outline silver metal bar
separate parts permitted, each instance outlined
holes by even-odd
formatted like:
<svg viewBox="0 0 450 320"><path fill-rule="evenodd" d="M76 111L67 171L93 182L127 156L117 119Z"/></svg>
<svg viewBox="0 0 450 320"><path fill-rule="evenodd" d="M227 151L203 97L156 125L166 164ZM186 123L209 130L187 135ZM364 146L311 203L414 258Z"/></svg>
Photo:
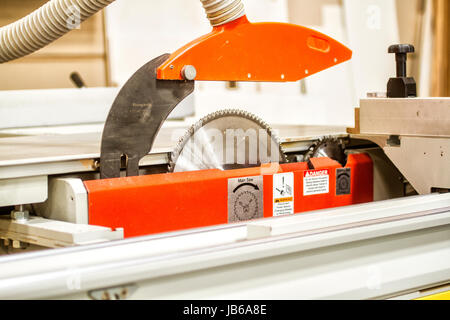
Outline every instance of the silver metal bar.
<svg viewBox="0 0 450 320"><path fill-rule="evenodd" d="M7 138L0 139L0 179L8 179L25 177L76 173L96 171L95 161L100 158L100 133L88 133L90 134L48 135ZM337 132L339 128L322 127L282 126L274 128L283 137L282 142L285 152L291 152L306 151L319 138L332 132ZM155 142L155 146L149 154L141 160L140 166L147 166L168 164L168 156L172 151L178 140L186 132L186 126L182 124L177 126L168 122L161 130ZM340 132L339 137L347 137L347 135Z"/></svg>
<svg viewBox="0 0 450 320"><path fill-rule="evenodd" d="M297 219L299 234L292 230L255 240L247 240L248 230L245 224L234 227L216 228L176 235L137 239L100 246L80 248L76 251L56 250L50 254L40 253L0 259L0 298L87 297L86 292L95 289L115 286L127 283L138 283L139 287L134 298L260 298L264 293L264 298L374 298L427 286L450 279L450 195L432 195L316 212L284 218L270 219L273 224L282 225ZM308 226L313 218L332 214L342 215L341 221L333 221L334 226L346 224L352 228L306 235L301 232L302 221ZM372 285L370 276L372 267L381 273L379 281ZM79 288L68 288L67 281L75 277L79 283ZM363 221L376 223L358 226L354 224ZM390 218L384 221L376 220L381 216ZM419 212L420 204L428 209ZM345 221L347 216L352 217L350 222Z"/></svg>

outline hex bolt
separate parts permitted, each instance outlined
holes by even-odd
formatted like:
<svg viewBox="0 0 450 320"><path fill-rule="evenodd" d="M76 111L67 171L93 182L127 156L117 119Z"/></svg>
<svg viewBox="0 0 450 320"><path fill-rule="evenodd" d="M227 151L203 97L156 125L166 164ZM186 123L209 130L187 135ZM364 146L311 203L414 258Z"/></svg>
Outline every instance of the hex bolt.
<svg viewBox="0 0 450 320"><path fill-rule="evenodd" d="M17 240L13 240L12 243L12 247L15 249L20 249L21 247L21 242Z"/></svg>
<svg viewBox="0 0 450 320"><path fill-rule="evenodd" d="M190 81L195 80L196 76L197 76L197 72L195 67L191 65L187 65L183 67L181 73L183 78Z"/></svg>
<svg viewBox="0 0 450 320"><path fill-rule="evenodd" d="M19 205L14 208L16 209L12 211L10 217L11 215L11 219L17 221L27 221L29 218L29 212L26 210L25 210L23 205Z"/></svg>

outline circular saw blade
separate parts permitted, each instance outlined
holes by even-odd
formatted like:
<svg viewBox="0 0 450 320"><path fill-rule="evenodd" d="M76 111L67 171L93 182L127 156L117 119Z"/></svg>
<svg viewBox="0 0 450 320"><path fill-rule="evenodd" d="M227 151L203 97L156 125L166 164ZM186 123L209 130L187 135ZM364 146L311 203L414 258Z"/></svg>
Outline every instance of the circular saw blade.
<svg viewBox="0 0 450 320"><path fill-rule="evenodd" d="M226 170L258 166L265 163L281 163L286 162L286 157L277 136L267 124L255 115L241 110L222 110L211 114L205 117L192 126L179 141L171 156L169 167L170 172L181 172L214 169Z"/></svg>
<svg viewBox="0 0 450 320"><path fill-rule="evenodd" d="M305 156L304 161L308 161L312 158L316 158L327 157L336 161L340 163L344 167L347 162L347 156L345 153L345 145L341 139L334 137L328 136L320 139L310 147L308 151Z"/></svg>

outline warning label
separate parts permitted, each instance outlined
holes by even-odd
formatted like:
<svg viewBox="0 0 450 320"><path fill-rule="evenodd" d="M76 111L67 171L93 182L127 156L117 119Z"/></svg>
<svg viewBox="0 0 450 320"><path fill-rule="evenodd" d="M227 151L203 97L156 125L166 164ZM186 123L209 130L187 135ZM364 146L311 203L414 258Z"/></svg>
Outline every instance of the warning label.
<svg viewBox="0 0 450 320"><path fill-rule="evenodd" d="M317 170L305 171L303 181L303 188L304 196L316 195L321 194L325 194L329 193L329 181L330 173L328 169L324 170Z"/></svg>
<svg viewBox="0 0 450 320"><path fill-rule="evenodd" d="M231 223L250 220L259 218L263 218L264 214L263 191L263 176L257 176L255 177L251 177L233 178L228 180L228 222Z"/></svg>
<svg viewBox="0 0 450 320"><path fill-rule="evenodd" d="M294 214L294 173L290 172L291 173L287 173L277 174L273 175L273 201L274 199L273 208L273 215L274 217Z"/></svg>
<svg viewBox="0 0 450 320"><path fill-rule="evenodd" d="M347 195L351 194L351 168L340 168L336 170L336 195L340 196L341 195Z"/></svg>

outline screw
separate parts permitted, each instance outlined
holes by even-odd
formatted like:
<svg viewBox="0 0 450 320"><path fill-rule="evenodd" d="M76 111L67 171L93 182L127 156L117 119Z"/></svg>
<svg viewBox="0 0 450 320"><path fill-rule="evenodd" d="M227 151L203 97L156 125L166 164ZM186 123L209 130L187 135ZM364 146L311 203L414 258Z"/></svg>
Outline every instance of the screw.
<svg viewBox="0 0 450 320"><path fill-rule="evenodd" d="M182 73L182 77L186 80L192 81L193 79L194 81L197 75L197 72L195 67L191 65L187 65L185 66L184 66L181 72Z"/></svg>
<svg viewBox="0 0 450 320"><path fill-rule="evenodd" d="M94 161L92 166L93 170L98 170L100 167L100 160L96 160Z"/></svg>
<svg viewBox="0 0 450 320"><path fill-rule="evenodd" d="M12 248L15 249L25 249L29 247L29 244L18 240L12 240Z"/></svg>
<svg viewBox="0 0 450 320"><path fill-rule="evenodd" d="M29 212L26 210L24 210L24 206L23 205L19 205L14 208L16 209L11 212L11 219L15 220L16 221L27 221L29 218Z"/></svg>

